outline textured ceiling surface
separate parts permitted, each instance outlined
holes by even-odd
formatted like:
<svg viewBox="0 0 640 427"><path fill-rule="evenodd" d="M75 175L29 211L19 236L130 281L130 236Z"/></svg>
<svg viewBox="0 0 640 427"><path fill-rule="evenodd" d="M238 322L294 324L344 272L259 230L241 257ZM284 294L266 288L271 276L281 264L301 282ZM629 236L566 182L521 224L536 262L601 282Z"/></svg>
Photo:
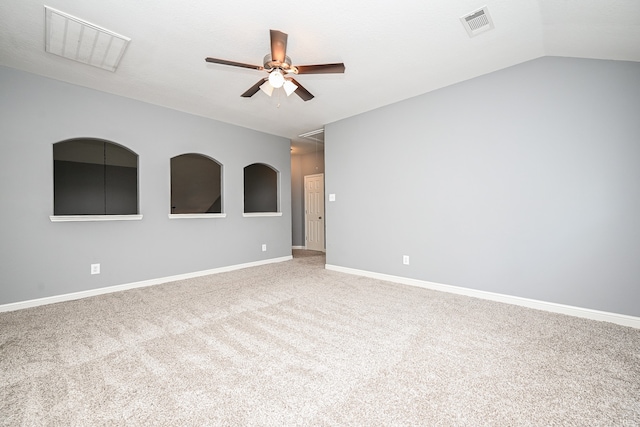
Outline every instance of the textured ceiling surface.
<svg viewBox="0 0 640 427"><path fill-rule="evenodd" d="M640 61L640 0L488 0L480 3L475 0L326 0L319 2L244 0L231 1L117 0L106 1L50 0L46 5L132 39L116 71L110 72L45 52L45 4L32 0L1 0L0 5L0 64L79 85L297 140L298 135L335 121L545 55ZM316 97L307 103L295 95L269 97L260 91L250 98L241 98L241 94L267 74L262 71L205 63L207 56L260 65L265 54L269 53L269 29L276 29L289 34L287 53L296 65L345 62L345 74L300 75L295 78ZM470 38L459 18L486 5L496 28Z"/></svg>

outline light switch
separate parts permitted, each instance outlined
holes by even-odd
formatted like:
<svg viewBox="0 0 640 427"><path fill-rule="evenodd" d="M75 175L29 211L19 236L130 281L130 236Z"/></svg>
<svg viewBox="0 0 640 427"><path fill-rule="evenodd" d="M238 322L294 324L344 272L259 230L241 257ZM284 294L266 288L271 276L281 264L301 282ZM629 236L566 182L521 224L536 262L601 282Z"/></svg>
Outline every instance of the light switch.
<svg viewBox="0 0 640 427"><path fill-rule="evenodd" d="M329 201L335 201L335 194L329 194Z"/></svg>

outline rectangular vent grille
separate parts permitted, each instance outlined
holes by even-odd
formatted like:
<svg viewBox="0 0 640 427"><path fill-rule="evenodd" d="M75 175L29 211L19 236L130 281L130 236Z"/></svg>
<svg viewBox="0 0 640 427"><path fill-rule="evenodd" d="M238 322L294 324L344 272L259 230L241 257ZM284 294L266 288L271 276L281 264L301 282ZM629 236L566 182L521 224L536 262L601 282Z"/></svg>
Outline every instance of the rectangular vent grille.
<svg viewBox="0 0 640 427"><path fill-rule="evenodd" d="M46 29L45 48L47 52L79 62L114 72L117 68L127 46L131 39L49 7L45 5L45 25Z"/></svg>
<svg viewBox="0 0 640 427"><path fill-rule="evenodd" d="M324 143L324 128L320 128L322 129L319 129L308 132L298 135L298 137L314 140L313 141Z"/></svg>
<svg viewBox="0 0 640 427"><path fill-rule="evenodd" d="M482 7L482 8L468 14L460 18L461 21L467 32L470 37L473 37L483 32L493 29L494 25L491 17L486 6Z"/></svg>

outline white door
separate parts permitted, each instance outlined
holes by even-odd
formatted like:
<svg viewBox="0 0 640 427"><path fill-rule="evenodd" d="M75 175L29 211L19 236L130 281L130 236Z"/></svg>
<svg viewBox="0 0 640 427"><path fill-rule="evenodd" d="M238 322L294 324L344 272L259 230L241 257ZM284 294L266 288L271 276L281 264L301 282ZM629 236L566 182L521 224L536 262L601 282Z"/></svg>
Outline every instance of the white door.
<svg viewBox="0 0 640 427"><path fill-rule="evenodd" d="M304 176L305 216L305 227L306 249L311 250L324 251L325 230L324 223L324 174Z"/></svg>

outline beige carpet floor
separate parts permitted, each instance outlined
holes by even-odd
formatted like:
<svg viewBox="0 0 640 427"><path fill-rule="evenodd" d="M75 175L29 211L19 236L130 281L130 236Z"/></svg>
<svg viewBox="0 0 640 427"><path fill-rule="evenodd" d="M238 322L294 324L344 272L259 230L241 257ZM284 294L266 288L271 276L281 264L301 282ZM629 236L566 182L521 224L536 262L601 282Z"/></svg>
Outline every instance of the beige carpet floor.
<svg viewBox="0 0 640 427"><path fill-rule="evenodd" d="M640 330L636 329L364 278L325 270L323 253L296 251L292 261L45 306L0 314L0 426L446 426L640 426Z"/></svg>

